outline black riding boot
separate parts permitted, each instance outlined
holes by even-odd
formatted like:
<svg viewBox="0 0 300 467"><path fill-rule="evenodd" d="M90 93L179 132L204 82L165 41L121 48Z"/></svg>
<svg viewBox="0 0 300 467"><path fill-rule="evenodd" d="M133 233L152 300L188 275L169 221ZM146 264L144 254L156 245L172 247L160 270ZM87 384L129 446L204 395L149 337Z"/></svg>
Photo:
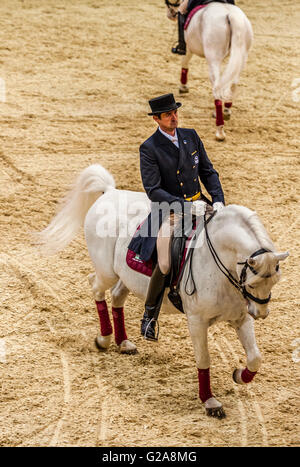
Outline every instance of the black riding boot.
<svg viewBox="0 0 300 467"><path fill-rule="evenodd" d="M186 53L186 45L184 37L184 25L186 17L186 16L178 12L178 44L174 47L172 49L172 53L178 54L181 55L185 55Z"/></svg>
<svg viewBox="0 0 300 467"><path fill-rule="evenodd" d="M141 321L141 335L145 337L145 339L150 340L158 340L158 336L155 336L155 329L156 323L160 310L163 298L167 276L163 274L160 270L159 265L157 264L152 274L148 289L147 294L145 305L145 311L143 317Z"/></svg>

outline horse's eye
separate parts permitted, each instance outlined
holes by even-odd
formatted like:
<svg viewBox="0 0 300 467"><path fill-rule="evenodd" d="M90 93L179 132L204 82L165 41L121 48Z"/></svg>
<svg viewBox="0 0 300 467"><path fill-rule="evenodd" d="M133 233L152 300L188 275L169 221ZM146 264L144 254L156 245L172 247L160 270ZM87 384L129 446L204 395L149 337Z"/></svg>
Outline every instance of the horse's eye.
<svg viewBox="0 0 300 467"><path fill-rule="evenodd" d="M279 264L277 264L275 270L276 268L276 272L280 271L279 270Z"/></svg>

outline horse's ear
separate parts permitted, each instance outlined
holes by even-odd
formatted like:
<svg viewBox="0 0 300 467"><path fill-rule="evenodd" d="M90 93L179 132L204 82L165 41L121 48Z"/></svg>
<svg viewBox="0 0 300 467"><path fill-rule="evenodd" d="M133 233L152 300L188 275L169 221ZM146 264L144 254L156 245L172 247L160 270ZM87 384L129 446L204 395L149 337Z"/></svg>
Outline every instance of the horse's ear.
<svg viewBox="0 0 300 467"><path fill-rule="evenodd" d="M255 267L257 264L257 260L254 260L256 259L250 257L247 261L247 262L251 267Z"/></svg>
<svg viewBox="0 0 300 467"><path fill-rule="evenodd" d="M289 252L285 252L283 253L274 253L274 258L277 260L275 261L280 261L284 260L289 256Z"/></svg>

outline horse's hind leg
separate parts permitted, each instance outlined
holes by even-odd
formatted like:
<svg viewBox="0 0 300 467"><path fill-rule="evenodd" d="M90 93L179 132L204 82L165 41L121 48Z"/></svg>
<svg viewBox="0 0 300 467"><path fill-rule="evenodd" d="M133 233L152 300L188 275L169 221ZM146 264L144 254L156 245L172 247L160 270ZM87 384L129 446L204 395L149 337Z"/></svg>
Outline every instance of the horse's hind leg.
<svg viewBox="0 0 300 467"><path fill-rule="evenodd" d="M242 369L235 369L233 373L233 378L235 382L239 384L243 384L251 382L254 377L259 369L261 364L261 356L256 343L253 321L253 319L247 314L241 326L236 327L236 331L242 345L245 350L247 358L247 364L246 368Z"/></svg>
<svg viewBox="0 0 300 467"><path fill-rule="evenodd" d="M95 272L89 275L88 279L92 289L95 300L99 318L100 324L100 330L101 334L96 337L96 343L97 347L101 350L106 350L109 346L111 342L111 338L113 333L112 325L110 320L108 308L105 299L105 291L109 288L99 278Z"/></svg>
<svg viewBox="0 0 300 467"><path fill-rule="evenodd" d="M222 101L220 98L218 88L219 90L220 72L221 60L214 57L210 57L209 52L206 57L208 63L210 80L212 85L214 97L216 124L216 139L219 141L223 141L226 136L224 129L223 106Z"/></svg>
<svg viewBox="0 0 300 467"><path fill-rule="evenodd" d="M128 340L125 328L124 315L124 304L129 291L120 279L115 286L111 289L112 305L112 311L115 337L115 341L119 349L120 353L133 354L137 352L135 344Z"/></svg>
<svg viewBox="0 0 300 467"><path fill-rule="evenodd" d="M189 89L187 85L188 78L189 62L192 56L192 54L187 47L186 54L187 55L182 56L181 71L181 73L179 91L180 94L184 94L189 92Z"/></svg>

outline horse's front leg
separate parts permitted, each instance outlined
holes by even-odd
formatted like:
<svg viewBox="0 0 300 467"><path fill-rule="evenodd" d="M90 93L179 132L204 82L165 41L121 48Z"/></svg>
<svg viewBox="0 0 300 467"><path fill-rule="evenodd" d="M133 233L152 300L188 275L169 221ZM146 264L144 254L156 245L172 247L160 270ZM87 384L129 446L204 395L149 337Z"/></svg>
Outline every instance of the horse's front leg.
<svg viewBox="0 0 300 467"><path fill-rule="evenodd" d="M251 382L254 377L259 369L261 364L261 355L257 346L255 336L254 325L254 321L252 317L248 314L247 314L242 324L238 327L236 327L236 331L242 345L245 350L247 359L247 364L246 368L242 369L235 369L233 373L233 378L236 383L241 384L245 384Z"/></svg>
<svg viewBox="0 0 300 467"><path fill-rule="evenodd" d="M182 65L181 72L179 91L180 94L188 93L189 89L187 85L188 77L189 66L189 62L192 56L192 55L187 46L186 55L182 56L182 60L181 67Z"/></svg>
<svg viewBox="0 0 300 467"><path fill-rule="evenodd" d="M208 323L201 320L197 316L193 315L188 317L188 325L194 349L195 357L198 370L199 392L199 396L201 401L205 407L207 415L221 419L225 417L225 413L220 402L213 396L210 385L210 357L209 355L207 337Z"/></svg>

